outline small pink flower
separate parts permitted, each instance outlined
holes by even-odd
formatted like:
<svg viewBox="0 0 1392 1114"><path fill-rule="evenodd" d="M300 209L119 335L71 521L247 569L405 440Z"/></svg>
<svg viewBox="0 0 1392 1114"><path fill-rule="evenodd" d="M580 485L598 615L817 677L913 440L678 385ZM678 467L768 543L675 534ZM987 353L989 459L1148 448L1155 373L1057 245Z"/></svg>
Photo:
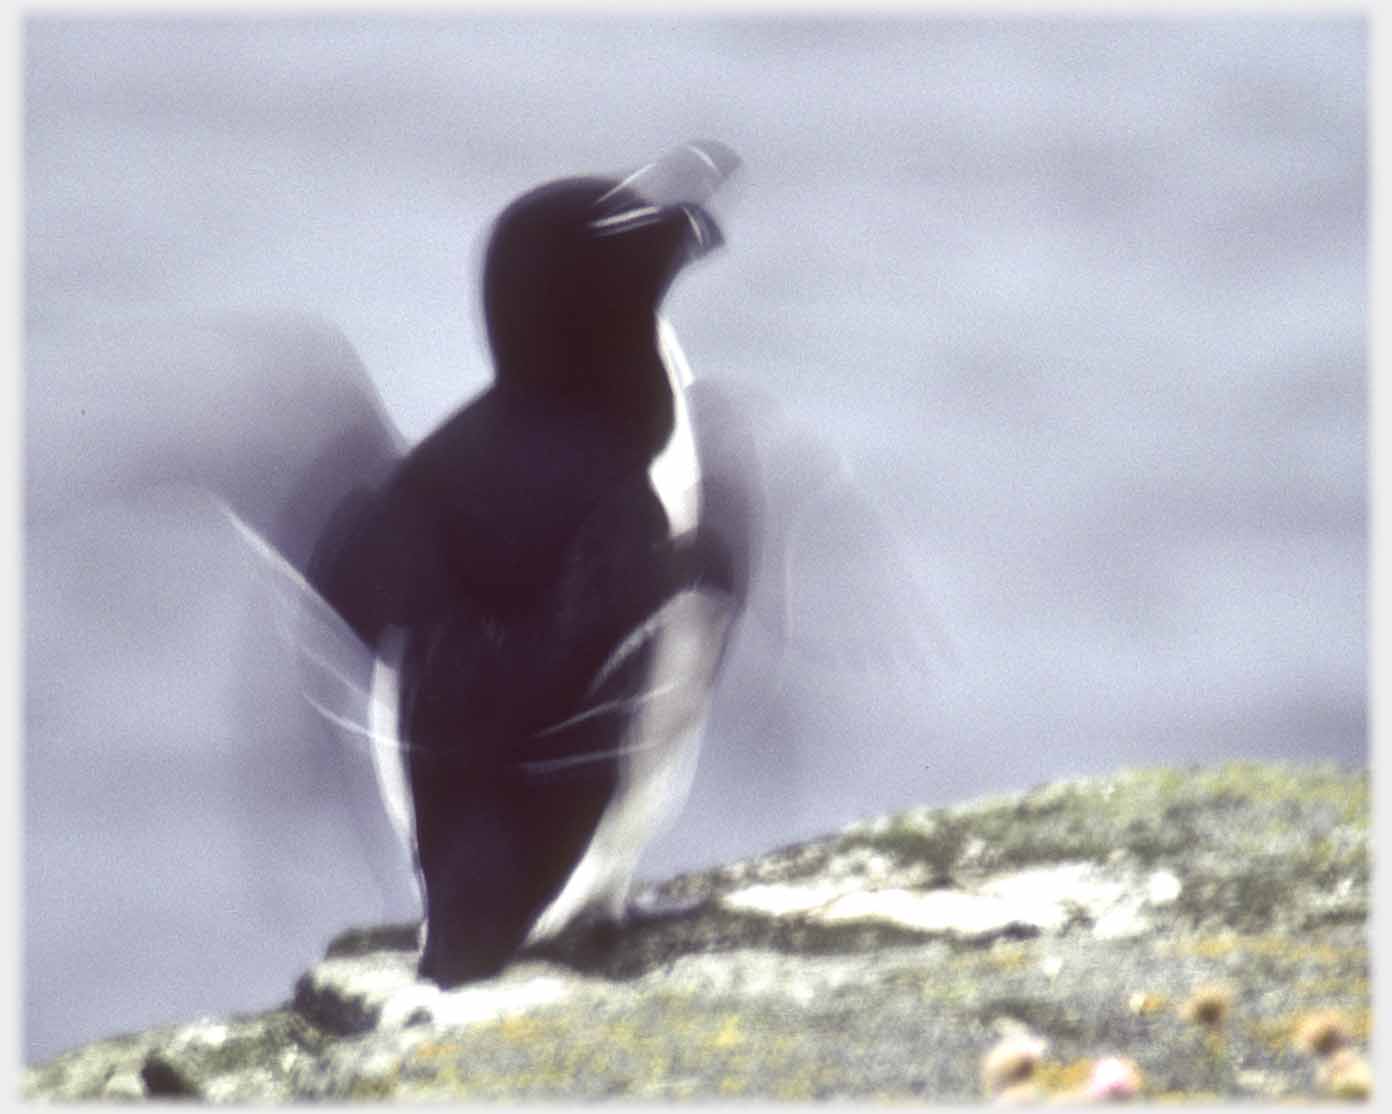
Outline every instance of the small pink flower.
<svg viewBox="0 0 1392 1114"><path fill-rule="evenodd" d="M1142 1077L1139 1069L1133 1061L1120 1057L1106 1057L1095 1062L1086 1090L1086 1098L1092 1101L1117 1101L1133 1098L1139 1091L1142 1084Z"/></svg>

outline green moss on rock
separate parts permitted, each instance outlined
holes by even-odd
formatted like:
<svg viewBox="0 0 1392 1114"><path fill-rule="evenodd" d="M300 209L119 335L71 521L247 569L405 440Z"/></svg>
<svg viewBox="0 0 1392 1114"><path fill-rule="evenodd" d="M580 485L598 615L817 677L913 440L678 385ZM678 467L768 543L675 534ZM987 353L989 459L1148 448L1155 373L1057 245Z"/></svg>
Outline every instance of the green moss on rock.
<svg viewBox="0 0 1392 1114"><path fill-rule="evenodd" d="M1300 1098L1315 1094L1315 1065L1290 1042L1308 1012L1337 1007L1362 1043L1371 1029L1367 936L1369 805L1367 773L1332 767L1236 763L1210 769L1137 771L1064 783L948 809L920 808L855 824L840 834L667 883L665 894L698 902L692 914L626 931L618 949L596 948L581 928L532 953L493 982L464 990L485 1004L451 1022L454 996L426 993L413 976L414 926L389 926L347 933L302 985L295 1004L263 1015L161 1029L76 1050L25 1073L26 1097L134 1099L157 1084L211 1101L554 1099L979 1101L981 1057L1004 1033L1023 1026L1049 1043L1035 1083L1043 1097L1074 1094L1100 1056L1124 1055L1140 1066L1148 1100ZM1022 921L1019 934L915 928L893 919L894 902L862 902L857 919L829 923L815 903L777 914L735 901L759 885L835 895L992 895L991 885L1023 879L1066 890L1057 899L1077 914ZM1231 1007L1220 1025L1198 1026L1179 1009L1196 987L1217 981L1231 988ZM510 993L543 984L560 992L540 997ZM1125 931L1102 931L1109 916Z"/></svg>

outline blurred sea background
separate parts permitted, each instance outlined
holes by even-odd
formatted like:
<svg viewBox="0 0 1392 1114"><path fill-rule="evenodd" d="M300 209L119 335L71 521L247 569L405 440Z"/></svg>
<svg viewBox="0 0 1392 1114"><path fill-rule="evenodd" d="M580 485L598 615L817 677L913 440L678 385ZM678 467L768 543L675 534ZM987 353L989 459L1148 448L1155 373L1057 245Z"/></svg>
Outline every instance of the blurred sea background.
<svg viewBox="0 0 1392 1114"><path fill-rule="evenodd" d="M488 382L476 269L490 219L515 195L551 177L629 169L685 138L714 136L740 151L746 166L716 201L728 247L683 277L666 305L695 370L756 386L840 456L863 494L892 521L932 607L922 620L942 648L919 675L886 679L794 660L761 688L757 646L737 650L686 812L644 862L652 878L749 854L904 805L946 802L1119 767L1276 757L1367 763L1368 24L1355 14L1148 18L957 16L494 16L463 12L424 16L28 16L24 26L25 521L23 923L25 1060L123 1029L277 1003L339 927L413 915L408 880L384 890L353 842L364 838L293 724L277 717L295 683L235 534L210 507L177 492L134 502L95 496L112 452L139 452L142 399L112 391L109 412L72 414L62 391L84 323L113 320L136 332L205 309L308 311L344 330L405 435L415 441ZM255 421L256 400L208 422Z"/></svg>

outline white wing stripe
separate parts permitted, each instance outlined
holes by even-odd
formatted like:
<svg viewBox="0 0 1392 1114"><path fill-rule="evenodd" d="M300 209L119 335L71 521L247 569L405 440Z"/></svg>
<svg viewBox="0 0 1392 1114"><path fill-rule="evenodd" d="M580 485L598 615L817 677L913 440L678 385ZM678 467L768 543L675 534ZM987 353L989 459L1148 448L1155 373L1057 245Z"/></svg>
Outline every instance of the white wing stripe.
<svg viewBox="0 0 1392 1114"><path fill-rule="evenodd" d="M379 734L348 717L334 711L306 692L302 692L303 697L309 705L327 721L342 730L365 740L371 745L395 751L405 751L411 749L410 745L402 741L394 734Z"/></svg>
<svg viewBox="0 0 1392 1114"><path fill-rule="evenodd" d="M645 743L636 744L600 751L592 751L584 754L555 759L532 760L522 763L525 768L532 771L547 772L626 756L640 751L649 750L667 744L667 740L656 740Z"/></svg>
<svg viewBox="0 0 1392 1114"><path fill-rule="evenodd" d="M379 643L379 655L373 671L370 712L370 735L375 738L395 736L399 707L398 670L404 638L400 630L392 628ZM374 770L384 806L399 837L408 848L414 848L414 811L404 761L404 749L375 746L371 750Z"/></svg>
<svg viewBox="0 0 1392 1114"><path fill-rule="evenodd" d="M580 712L564 720L537 731L533 737L538 738L557 733L567 728L609 712L638 707L647 702L670 693L680 686L680 682L673 682L653 688L635 696L604 701Z"/></svg>
<svg viewBox="0 0 1392 1114"><path fill-rule="evenodd" d="M587 223L590 229L602 236L625 232L633 228L646 227L661 218L661 211L654 206L642 206L619 213L609 217L594 220Z"/></svg>

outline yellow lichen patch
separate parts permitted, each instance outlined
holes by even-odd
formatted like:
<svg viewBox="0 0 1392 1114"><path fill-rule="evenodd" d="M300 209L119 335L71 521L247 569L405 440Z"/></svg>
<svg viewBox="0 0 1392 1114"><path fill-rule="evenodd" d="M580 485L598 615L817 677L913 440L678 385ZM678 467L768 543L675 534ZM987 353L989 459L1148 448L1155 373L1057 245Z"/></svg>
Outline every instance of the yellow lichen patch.
<svg viewBox="0 0 1392 1114"><path fill-rule="evenodd" d="M1128 997L1128 1008L1134 1015L1145 1016L1161 1012L1170 1004L1170 999L1165 995L1155 992L1137 991Z"/></svg>
<svg viewBox="0 0 1392 1114"><path fill-rule="evenodd" d="M1174 782L1172 790L1188 793L1196 791L1206 797L1224 793L1243 798L1266 801L1293 799L1334 805L1340 808L1345 821L1356 822L1365 820L1368 813L1367 780L1361 780L1353 785L1333 767L1323 770L1304 767L1293 768L1275 764L1239 762L1196 773L1188 778L1188 785L1181 781Z"/></svg>
<svg viewBox="0 0 1392 1114"><path fill-rule="evenodd" d="M1371 1042L1374 1025L1373 1013L1370 1009L1350 1011L1347 1016L1351 1027L1352 1035L1355 1041L1365 1044Z"/></svg>
<svg viewBox="0 0 1392 1114"><path fill-rule="evenodd" d="M733 1014L726 1017L720 1028L713 1038L713 1045L718 1048L730 1048L739 1044L743 1039L739 1029L739 1016Z"/></svg>
<svg viewBox="0 0 1392 1114"><path fill-rule="evenodd" d="M1214 936L1193 938L1176 941L1172 946L1174 954L1191 956L1204 959L1225 959L1235 955L1266 955L1330 966L1366 960L1366 952L1360 948L1339 948L1324 944L1314 944L1290 937L1223 933Z"/></svg>
<svg viewBox="0 0 1392 1114"><path fill-rule="evenodd" d="M1295 986L1301 995L1310 999L1331 998L1352 999L1367 998L1370 992L1368 979L1364 977L1331 976L1326 978L1300 980Z"/></svg>
<svg viewBox="0 0 1392 1114"><path fill-rule="evenodd" d="M1149 1103L1170 1105L1181 1104L1189 1105L1200 1104L1208 1105L1218 1103L1222 1097L1217 1092L1207 1091L1167 1091L1147 1093L1145 1100Z"/></svg>
<svg viewBox="0 0 1392 1114"><path fill-rule="evenodd" d="M892 1104L896 1106L912 1106L921 1110L925 1102L925 1098L914 1086L907 1083L896 1084L895 1089L883 1089L875 1093L872 1100L877 1103ZM856 1097L848 1090L842 1097L849 1099Z"/></svg>
<svg viewBox="0 0 1392 1114"><path fill-rule="evenodd" d="M436 1060L457 1055L462 1047L458 1042L448 1041L426 1040L417 1045L409 1051L408 1058L414 1058L424 1060Z"/></svg>
<svg viewBox="0 0 1392 1114"><path fill-rule="evenodd" d="M1042 1102L1046 1096L1044 1091L1035 1083L1031 1081L1015 1084L999 1092L992 1101L993 1106L1002 1106L1033 1105Z"/></svg>
<svg viewBox="0 0 1392 1114"><path fill-rule="evenodd" d="M1029 957L1029 950L1025 946L1015 942L1002 941L992 946L987 953L988 960L995 966L1003 970L1018 970L1027 964Z"/></svg>
<svg viewBox="0 0 1392 1114"><path fill-rule="evenodd" d="M805 1101L810 1100L815 1096L810 1082L805 1079L781 1079L775 1087L775 1098L780 1101Z"/></svg>
<svg viewBox="0 0 1392 1114"><path fill-rule="evenodd" d="M746 1088L747 1080L733 1075L727 1075L721 1079L719 1086L719 1093L723 1096L737 1096L743 1094Z"/></svg>
<svg viewBox="0 0 1392 1114"><path fill-rule="evenodd" d="M656 1082L668 1077L674 1073L671 1052L659 1045L655 1045L649 1052L645 1065L648 1078Z"/></svg>
<svg viewBox="0 0 1392 1114"><path fill-rule="evenodd" d="M1038 1065L1030 1080L1043 1090L1052 1093L1071 1093L1076 1092L1086 1085L1092 1074L1094 1063L1093 1059L1083 1059L1064 1064L1045 1062Z"/></svg>
<svg viewBox="0 0 1392 1114"><path fill-rule="evenodd" d="M541 1031L541 1026L535 1019L524 1015L506 1017L499 1022L499 1031L504 1038L510 1041L527 1041L534 1040Z"/></svg>
<svg viewBox="0 0 1392 1114"><path fill-rule="evenodd" d="M1252 1022L1249 1029L1272 1053L1278 1053L1298 1044L1301 1027L1312 1017L1309 1011L1304 1011ZM1348 1036L1355 1043L1365 1044L1370 1040L1373 1022L1371 1010L1366 1009L1339 1011Z"/></svg>
<svg viewBox="0 0 1392 1114"><path fill-rule="evenodd" d="M349 1089L349 1098L355 1101L380 1101L389 1100L395 1095L397 1080L396 1073L386 1077L378 1076L355 1079Z"/></svg>
<svg viewBox="0 0 1392 1114"><path fill-rule="evenodd" d="M1188 938L1178 940L1165 944L1162 949L1164 953L1212 960L1227 958L1242 947L1242 938L1235 933L1222 933L1214 936Z"/></svg>

